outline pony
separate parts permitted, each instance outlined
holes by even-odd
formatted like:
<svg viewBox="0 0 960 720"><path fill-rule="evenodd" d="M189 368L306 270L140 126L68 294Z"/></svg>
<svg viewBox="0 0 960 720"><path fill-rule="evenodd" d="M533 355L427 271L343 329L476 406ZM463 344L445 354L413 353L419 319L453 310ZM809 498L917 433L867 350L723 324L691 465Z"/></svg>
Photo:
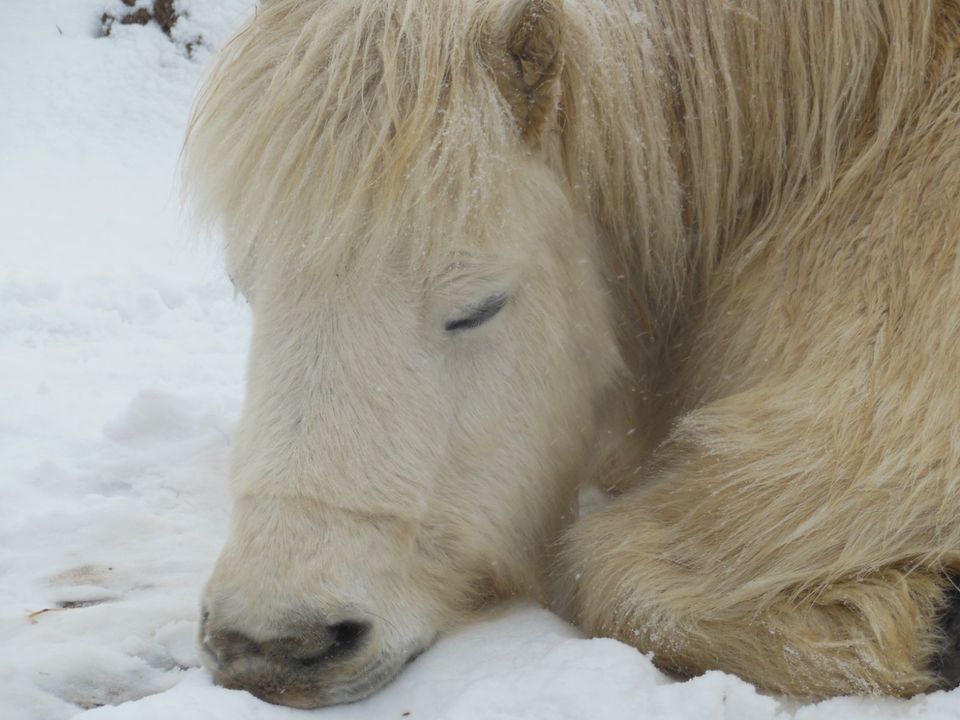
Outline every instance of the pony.
<svg viewBox="0 0 960 720"><path fill-rule="evenodd" d="M659 667L686 677L714 668L736 674L766 691L807 699L852 693L910 696L960 681L960 598L953 579L960 570L960 6L955 0L848 2L796 0L269 0L221 54L195 108L185 146L185 191L201 225L224 233L227 269L254 315L244 410L234 439L230 472L234 505L229 536L204 592L199 637L203 660L218 682L288 706L311 707L360 699L383 686L438 637L498 601L520 597L548 604L591 635L614 637L651 654ZM577 491L594 484L610 497L598 511L578 516Z"/></svg>

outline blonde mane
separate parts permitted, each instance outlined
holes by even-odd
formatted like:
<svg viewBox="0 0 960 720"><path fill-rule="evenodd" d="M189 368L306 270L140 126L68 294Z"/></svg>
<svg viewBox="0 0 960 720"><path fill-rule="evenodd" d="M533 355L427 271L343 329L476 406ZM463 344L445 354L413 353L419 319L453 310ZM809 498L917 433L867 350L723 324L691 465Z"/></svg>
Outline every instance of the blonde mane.
<svg viewBox="0 0 960 720"><path fill-rule="evenodd" d="M228 254L241 268L259 239L270 239L271 253L300 252L303 263L317 263L332 273L360 267L369 272L399 252L409 261L427 261L458 242L466 246L491 232L489 208L501 202L509 156L516 148L515 131L493 80L481 61L477 26L483 23L482 4L467 1L434 3L401 0L315 3L291 1L265 3L255 23L227 46L200 101L190 130L185 171L201 221L227 221ZM270 33L273 43L258 42L257 33Z"/></svg>
<svg viewBox="0 0 960 720"><path fill-rule="evenodd" d="M616 270L627 272L648 303L667 312L709 282L718 261L736 245L740 267L790 224L800 227L823 208L824 197L841 186L858 187L880 171L884 152L917 105L936 46L935 30L952 20L935 2L833 3L740 1L735 3L566 0L567 48L557 120L544 146L559 138L562 153L543 153L568 177L571 193L599 224ZM190 129L185 177L200 220L224 223L232 264L241 269L255 251L257 238L270 238L272 254L285 248L338 273L348 267L370 268L399 251L419 261L481 241L503 200L512 155L525 151L484 58L483 43L510 0L303 2L280 0L265 3L256 22L226 47L200 100ZM257 42L260 33L270 34L271 43Z"/></svg>
<svg viewBox="0 0 960 720"><path fill-rule="evenodd" d="M639 277L649 303L666 309L692 292L706 292L721 258L734 249L739 251L733 264L741 269L776 235L780 240L821 211L828 193L877 181L884 155L919 103L934 50L934 33L950 27L936 2L810 2L806 0L711 2L620 1L604 3L566 2L572 33L563 99L568 170L573 185L589 189L590 208Z"/></svg>

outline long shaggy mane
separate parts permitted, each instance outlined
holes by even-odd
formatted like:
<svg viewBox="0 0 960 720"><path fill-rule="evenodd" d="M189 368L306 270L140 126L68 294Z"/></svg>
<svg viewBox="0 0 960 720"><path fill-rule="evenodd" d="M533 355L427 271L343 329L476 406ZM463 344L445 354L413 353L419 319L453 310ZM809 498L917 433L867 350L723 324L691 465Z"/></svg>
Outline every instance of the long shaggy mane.
<svg viewBox="0 0 960 720"><path fill-rule="evenodd" d="M824 197L839 184L858 185L875 173L884 149L911 118L933 56L946 51L936 46L935 29L953 21L938 2L812 3L805 0L659 3L652 0L566 0L565 66L555 134L562 152L548 154L567 178L572 195L603 229L606 248L652 306L670 311L711 280L711 271L734 244L742 248L741 267L763 248L789 211L799 224L821 210ZM188 138L184 174L191 203L201 221L224 224L231 263L241 269L260 241L276 252L286 247L337 271L349 266L372 267L401 251L409 258L426 258L496 231L515 156L524 151L485 59L483 45L512 0L272 0L222 53L195 111Z"/></svg>
<svg viewBox="0 0 960 720"><path fill-rule="evenodd" d="M512 123L481 57L479 41L488 3L383 1L337 2L281 0L265 3L248 27L225 48L197 105L189 133L184 170L191 203L201 222L223 223L231 263L239 272L260 246L269 246L270 253L297 252L305 264L318 263L332 273L358 267L372 270L388 259L422 260L452 249L451 244L482 241L483 233L496 232L497 209L507 188L511 153L518 148Z"/></svg>

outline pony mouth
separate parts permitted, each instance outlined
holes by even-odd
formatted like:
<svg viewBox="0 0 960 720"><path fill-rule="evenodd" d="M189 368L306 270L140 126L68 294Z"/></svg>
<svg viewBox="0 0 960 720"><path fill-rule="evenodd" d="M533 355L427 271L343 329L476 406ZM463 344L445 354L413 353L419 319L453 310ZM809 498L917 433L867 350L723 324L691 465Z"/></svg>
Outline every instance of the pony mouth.
<svg viewBox="0 0 960 720"><path fill-rule="evenodd" d="M260 697L265 701L277 704L309 709L331 705L348 704L361 701L377 693L397 678L403 671L427 650L424 646L402 658L381 656L359 673L354 683L331 685L318 692L289 695L285 693L277 693L270 697Z"/></svg>
<svg viewBox="0 0 960 720"><path fill-rule="evenodd" d="M340 681L336 676L345 674L346 668L330 667L316 670L314 677L293 677L287 682L279 681L276 672L277 668L264 668L266 681L258 679L258 673L231 673L229 668L224 668L211 648L202 643L200 648L203 665L210 671L216 684L228 689L246 690L259 699L272 704L304 709L313 709L333 705L354 703L363 700L379 691L399 676L405 668L424 652L423 648L403 658L380 656L363 668L349 671L350 678Z"/></svg>
<svg viewBox="0 0 960 720"><path fill-rule="evenodd" d="M356 683L348 686L340 686L330 693L331 700L330 704L352 703L362 700L376 693L398 677L406 665L405 661L393 662L380 662L373 668L366 670Z"/></svg>
<svg viewBox="0 0 960 720"><path fill-rule="evenodd" d="M391 657L381 656L359 676L357 682L349 685L340 685L329 692L330 699L322 703L323 705L346 704L360 701L378 692L393 681L411 664L427 651L427 647L421 647L411 652L401 659L396 656Z"/></svg>
<svg viewBox="0 0 960 720"><path fill-rule="evenodd" d="M268 703L302 709L312 709L329 706L359 702L378 692L400 675L408 661L378 660L371 665L365 668L358 674L353 682L345 683L332 682L322 677L312 686L308 683L298 683L294 686L277 689L262 690L251 684L244 684L244 688L260 699ZM220 683L228 687L229 683Z"/></svg>

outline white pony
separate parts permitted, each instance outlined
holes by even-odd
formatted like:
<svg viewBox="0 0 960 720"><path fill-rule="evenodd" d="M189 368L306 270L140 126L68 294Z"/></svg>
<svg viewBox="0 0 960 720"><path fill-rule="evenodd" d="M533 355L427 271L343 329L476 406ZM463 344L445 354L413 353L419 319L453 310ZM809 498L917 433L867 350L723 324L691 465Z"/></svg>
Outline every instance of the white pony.
<svg viewBox="0 0 960 720"><path fill-rule="evenodd" d="M201 216L224 229L230 274L255 315L245 411L236 436L231 474L236 499L231 533L205 593L200 643L217 681L278 703L306 707L359 699L380 687L445 630L498 599L523 595L552 603L589 633L615 636L650 652L664 668L688 675L719 667L769 690L810 697L853 692L913 694L960 680L952 573L960 564L960 58L960 8L954 0L834 2L801 0L267 0L246 29L225 49L198 105L186 147L186 187ZM576 522L575 497L583 483L596 483L616 497L602 511Z"/></svg>

